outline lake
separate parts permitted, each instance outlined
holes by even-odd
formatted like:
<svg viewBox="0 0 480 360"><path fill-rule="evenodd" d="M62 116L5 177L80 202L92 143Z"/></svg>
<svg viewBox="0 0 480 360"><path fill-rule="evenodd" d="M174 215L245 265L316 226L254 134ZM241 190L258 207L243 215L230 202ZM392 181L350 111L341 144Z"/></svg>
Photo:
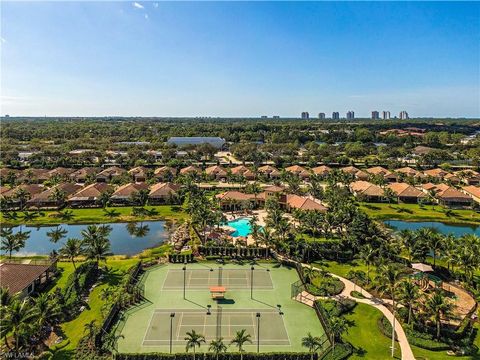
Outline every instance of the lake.
<svg viewBox="0 0 480 360"><path fill-rule="evenodd" d="M167 240L169 235L165 227L166 221L145 221L141 223L112 223L108 224L112 229L109 238L111 242L111 251L115 254L132 255L140 253L142 250L160 245ZM46 226L38 227L22 226L22 231L31 231L30 236L26 243L26 246L19 253L13 253L13 255L29 256L34 255L44 255L48 254L53 250L59 250L63 245L67 238L82 238L81 231L87 228L88 224L76 225L71 225L63 224L59 226L68 231L67 236L56 243L52 243L46 233L57 228L57 226ZM18 232L21 226L13 227L13 232ZM140 225L144 227L141 232ZM133 224L136 224L135 229Z"/></svg>
<svg viewBox="0 0 480 360"><path fill-rule="evenodd" d="M390 226L396 230L403 230L407 229L412 230L416 230L425 227L431 227L435 228L439 231L444 234L452 234L457 237L467 234L474 234L480 237L480 226L457 225L453 224L448 224L440 222L410 222L404 221L391 220L383 222L387 225Z"/></svg>

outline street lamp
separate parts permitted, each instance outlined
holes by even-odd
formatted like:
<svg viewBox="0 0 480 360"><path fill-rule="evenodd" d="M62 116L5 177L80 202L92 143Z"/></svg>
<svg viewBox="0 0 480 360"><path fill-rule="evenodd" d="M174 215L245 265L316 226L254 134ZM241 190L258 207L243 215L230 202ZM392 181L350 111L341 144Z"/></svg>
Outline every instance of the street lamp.
<svg viewBox="0 0 480 360"><path fill-rule="evenodd" d="M175 317L175 313L173 311L170 315L170 349L169 347L170 351L170 355L172 352L172 339L173 323L173 318Z"/></svg>
<svg viewBox="0 0 480 360"><path fill-rule="evenodd" d="M254 268L252 265L251 270L251 299L253 299L253 280Z"/></svg>
<svg viewBox="0 0 480 360"><path fill-rule="evenodd" d="M183 277L183 298L185 301L186 297L186 289L185 291L186 287L186 268L187 270L186 266L187 264L188 263L184 262L183 271L184 276Z"/></svg>
<svg viewBox="0 0 480 360"><path fill-rule="evenodd" d="M258 311L256 314L257 322L257 353L259 353L260 339L260 319L261 315Z"/></svg>

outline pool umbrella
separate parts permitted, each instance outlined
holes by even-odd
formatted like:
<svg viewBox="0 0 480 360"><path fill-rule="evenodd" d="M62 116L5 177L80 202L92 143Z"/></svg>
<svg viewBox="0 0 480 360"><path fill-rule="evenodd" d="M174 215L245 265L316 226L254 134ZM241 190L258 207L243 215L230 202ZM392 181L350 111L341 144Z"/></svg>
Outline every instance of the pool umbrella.
<svg viewBox="0 0 480 360"><path fill-rule="evenodd" d="M433 268L430 265L422 263L413 263L412 266L412 268L418 270L422 272L433 272Z"/></svg>

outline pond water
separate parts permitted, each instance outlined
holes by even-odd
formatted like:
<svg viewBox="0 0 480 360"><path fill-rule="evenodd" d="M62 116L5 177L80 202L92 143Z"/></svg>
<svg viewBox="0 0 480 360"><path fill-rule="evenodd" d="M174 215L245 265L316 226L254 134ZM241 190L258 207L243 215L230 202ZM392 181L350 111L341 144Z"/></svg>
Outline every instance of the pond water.
<svg viewBox="0 0 480 360"><path fill-rule="evenodd" d="M111 251L115 254L132 255L140 253L144 249L151 248L159 245L168 239L168 233L165 228L166 221L145 221L141 223L114 223L108 224L112 229L109 237L111 244ZM67 230L67 235L56 243L51 242L47 233L57 228L57 226L46 226L38 227L22 226L22 231L30 231L30 238L27 240L26 245L20 252L12 254L21 256L42 255L48 254L53 250L59 250L63 245L67 238L82 238L81 231L87 228L88 224L76 225L61 224L61 228ZM20 225L13 228L14 233L20 231Z"/></svg>
<svg viewBox="0 0 480 360"><path fill-rule="evenodd" d="M467 234L474 234L480 237L480 226L475 226L448 224L440 222L410 222L404 221L391 220L383 222L389 226L390 226L396 230L403 230L407 229L412 230L416 230L425 227L431 227L435 228L439 231L444 234L452 234L457 237Z"/></svg>
<svg viewBox="0 0 480 360"><path fill-rule="evenodd" d="M248 236L251 232L252 231L249 218L237 218L239 219L232 220L228 222L227 223L228 226L234 228L235 230L236 231L231 234L231 236L236 237L240 237L240 236L244 237Z"/></svg>

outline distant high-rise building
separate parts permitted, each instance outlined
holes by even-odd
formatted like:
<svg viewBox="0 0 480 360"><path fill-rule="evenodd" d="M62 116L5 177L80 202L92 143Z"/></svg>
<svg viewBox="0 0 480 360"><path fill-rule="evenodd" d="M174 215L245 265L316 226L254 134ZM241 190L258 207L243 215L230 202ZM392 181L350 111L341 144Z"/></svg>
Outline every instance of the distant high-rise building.
<svg viewBox="0 0 480 360"><path fill-rule="evenodd" d="M332 119L335 120L339 120L340 118L339 112L333 112L332 115Z"/></svg>
<svg viewBox="0 0 480 360"><path fill-rule="evenodd" d="M346 115L346 118L349 120L353 120L355 118L354 111L348 111Z"/></svg>
<svg viewBox="0 0 480 360"><path fill-rule="evenodd" d="M401 111L399 115L399 118L402 120L410 119L409 118L407 111Z"/></svg>
<svg viewBox="0 0 480 360"><path fill-rule="evenodd" d="M319 113L318 116L319 119L324 120L326 118L325 113Z"/></svg>
<svg viewBox="0 0 480 360"><path fill-rule="evenodd" d="M280 119L280 116L279 115L275 115L274 114L273 119Z"/></svg>
<svg viewBox="0 0 480 360"><path fill-rule="evenodd" d="M266 119L269 117L265 115L262 115L261 117L262 119Z"/></svg>
<svg viewBox="0 0 480 360"><path fill-rule="evenodd" d="M384 111L383 110L382 115L383 120L389 120L391 116L390 113L390 111Z"/></svg>
<svg viewBox="0 0 480 360"><path fill-rule="evenodd" d="M304 119L309 119L309 113L307 112L302 112L301 114L301 118Z"/></svg>
<svg viewBox="0 0 480 360"><path fill-rule="evenodd" d="M377 120L381 117L379 117L379 112L377 111L372 111L371 114L371 119L376 120Z"/></svg>

